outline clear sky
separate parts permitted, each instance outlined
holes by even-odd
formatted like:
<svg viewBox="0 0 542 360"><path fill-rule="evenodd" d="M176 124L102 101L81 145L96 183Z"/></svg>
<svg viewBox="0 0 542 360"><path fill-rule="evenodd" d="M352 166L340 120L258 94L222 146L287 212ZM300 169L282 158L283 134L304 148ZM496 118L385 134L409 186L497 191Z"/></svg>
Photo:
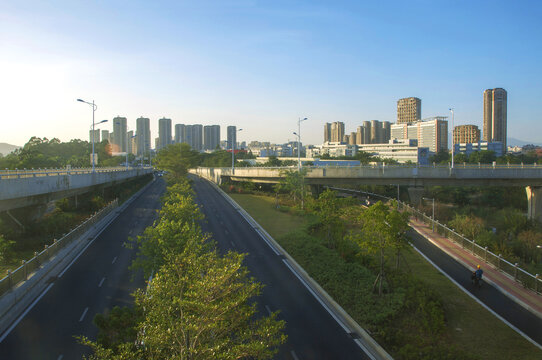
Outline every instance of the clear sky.
<svg viewBox="0 0 542 360"><path fill-rule="evenodd" d="M456 124L474 124L482 128L482 94L485 88L504 87L508 92L508 136L532 142L542 142L542 110L540 89L542 82L542 1L458 0L363 1L227 0L205 1L117 1L113 0L61 1L3 0L0 5L0 141L22 146L31 136L57 137L64 141L74 138L87 139L92 116L90 107L75 100L79 98L97 102L96 120L110 119L102 129L112 130L111 120L115 115L127 116L129 129L135 129L135 119L141 115L150 118L152 137L157 136L158 118L170 117L173 123L220 125L224 139L226 125L235 125L244 129L237 139L279 142L294 140L298 117L310 117L301 127L303 143L322 143L324 122L343 121L349 134L365 120L396 121L396 100L413 95L422 99L422 117L449 115L448 108L454 107Z"/></svg>

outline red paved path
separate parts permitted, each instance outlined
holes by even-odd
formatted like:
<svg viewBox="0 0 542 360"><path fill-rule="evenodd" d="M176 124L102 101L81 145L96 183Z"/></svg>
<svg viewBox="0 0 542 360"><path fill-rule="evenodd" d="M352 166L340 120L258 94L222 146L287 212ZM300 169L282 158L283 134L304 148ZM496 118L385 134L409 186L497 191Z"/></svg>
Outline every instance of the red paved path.
<svg viewBox="0 0 542 360"><path fill-rule="evenodd" d="M525 288L511 277L495 268L490 264L486 263L481 259L464 249L458 244L438 234L431 231L431 227L421 221L411 218L410 225L419 233L456 260L471 269L475 269L476 265L480 264L484 272L484 280L490 283L502 292L541 318L542 318L542 295L536 293L532 290Z"/></svg>

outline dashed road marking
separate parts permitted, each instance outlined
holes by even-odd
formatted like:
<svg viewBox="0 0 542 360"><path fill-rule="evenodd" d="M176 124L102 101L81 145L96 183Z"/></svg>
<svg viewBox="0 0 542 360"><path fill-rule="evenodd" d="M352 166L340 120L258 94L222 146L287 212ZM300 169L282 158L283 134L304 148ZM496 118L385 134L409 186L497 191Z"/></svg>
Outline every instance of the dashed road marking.
<svg viewBox="0 0 542 360"><path fill-rule="evenodd" d="M62 360L63 358L63 354L62 354L58 356L57 360Z"/></svg>
<svg viewBox="0 0 542 360"><path fill-rule="evenodd" d="M112 261L112 265L113 264L116 262L117 258L117 256L115 256Z"/></svg>
<svg viewBox="0 0 542 360"><path fill-rule="evenodd" d="M272 313L272 312L267 304L266 306L265 304L265 307L267 311L269 314L270 316Z"/></svg>
<svg viewBox="0 0 542 360"><path fill-rule="evenodd" d="M99 281L98 287L101 287L104 281L105 281L105 277L103 277L100 282Z"/></svg>
<svg viewBox="0 0 542 360"><path fill-rule="evenodd" d="M82 322L86 315L89 309L89 307L86 307L83 312L79 320L79 322Z"/></svg>
<svg viewBox="0 0 542 360"><path fill-rule="evenodd" d="M299 360L299 359L294 351L292 349L291 354L294 360Z"/></svg>
<svg viewBox="0 0 542 360"><path fill-rule="evenodd" d="M233 241L230 241L231 244L234 248L235 246L235 245Z"/></svg>

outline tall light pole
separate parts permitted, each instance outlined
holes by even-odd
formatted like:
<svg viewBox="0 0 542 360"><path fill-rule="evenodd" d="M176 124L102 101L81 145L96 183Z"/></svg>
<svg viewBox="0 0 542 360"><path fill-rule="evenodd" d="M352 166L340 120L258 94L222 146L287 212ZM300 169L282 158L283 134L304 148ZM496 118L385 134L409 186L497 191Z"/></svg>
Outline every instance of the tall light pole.
<svg viewBox="0 0 542 360"><path fill-rule="evenodd" d="M305 121L309 119L306 117L303 118L298 118L298 131L296 135L298 136L298 142L297 146L298 154L298 171L302 170L301 169L300 154L300 144L301 140L300 129L300 125L302 121Z"/></svg>
<svg viewBox="0 0 542 360"><path fill-rule="evenodd" d="M235 133L235 139L232 138L232 172L232 176L234 173L234 155L237 135L236 137L238 131L239 132L243 130L242 127L241 129L237 129Z"/></svg>
<svg viewBox="0 0 542 360"><path fill-rule="evenodd" d="M95 116L95 112L97 108L97 106L94 102L94 100L93 99L92 103L85 101L81 99L77 99L77 101L85 103L91 106L92 106L92 172L95 172L95 158L94 151L95 153L94 136L94 130L95 124L94 120ZM100 123L101 123L105 121L101 121Z"/></svg>
<svg viewBox="0 0 542 360"><path fill-rule="evenodd" d="M454 164L454 147L455 149L454 140L454 109L452 108L448 109L451 111L452 117L452 153L451 166L453 170Z"/></svg>
<svg viewBox="0 0 542 360"><path fill-rule="evenodd" d="M435 199L433 198L428 198L422 197L422 199L427 200L432 200L432 232L434 232L435 214Z"/></svg>

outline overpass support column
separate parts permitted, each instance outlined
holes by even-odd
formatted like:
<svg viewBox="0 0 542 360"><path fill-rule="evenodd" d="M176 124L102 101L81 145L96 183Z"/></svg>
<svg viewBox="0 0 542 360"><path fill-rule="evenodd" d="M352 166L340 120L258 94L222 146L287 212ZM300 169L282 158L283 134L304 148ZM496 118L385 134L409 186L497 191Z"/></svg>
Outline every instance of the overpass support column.
<svg viewBox="0 0 542 360"><path fill-rule="evenodd" d="M425 190L424 187L409 187L408 189L409 199L411 204L416 205L420 205Z"/></svg>
<svg viewBox="0 0 542 360"><path fill-rule="evenodd" d="M542 220L542 187L536 186L526 186L526 190L528 202L528 218L533 219Z"/></svg>
<svg viewBox="0 0 542 360"><path fill-rule="evenodd" d="M310 186L310 190L313 197L314 198L318 198L321 193L323 189L323 187L322 186L317 184L318 185L308 185Z"/></svg>

